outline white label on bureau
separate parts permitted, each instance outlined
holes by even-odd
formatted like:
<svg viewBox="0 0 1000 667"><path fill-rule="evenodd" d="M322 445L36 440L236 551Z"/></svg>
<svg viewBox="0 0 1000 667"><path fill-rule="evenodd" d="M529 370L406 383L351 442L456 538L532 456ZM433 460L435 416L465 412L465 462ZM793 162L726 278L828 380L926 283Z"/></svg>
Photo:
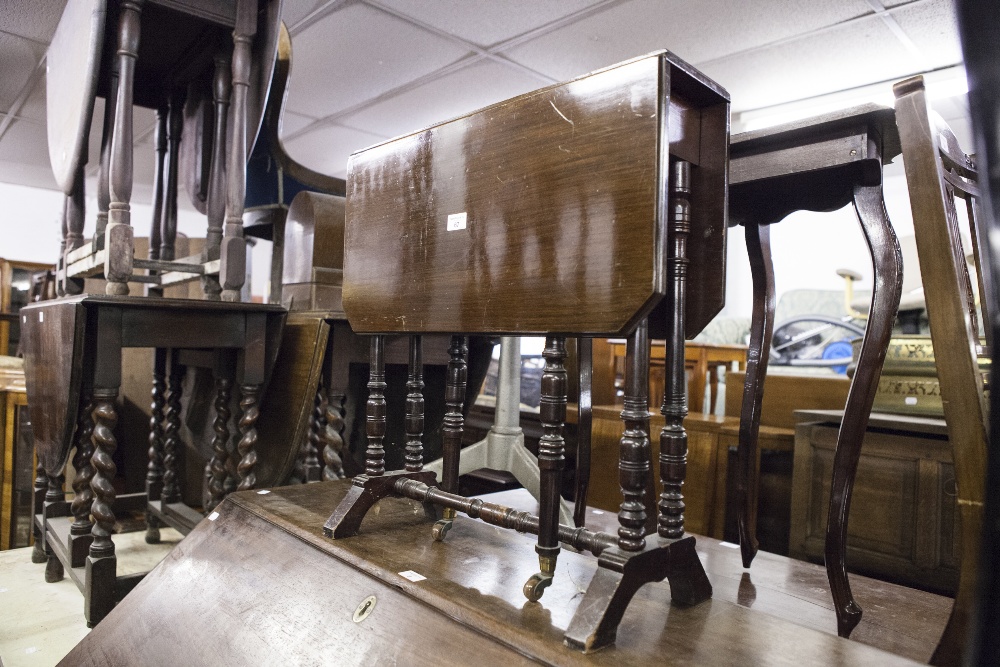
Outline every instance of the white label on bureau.
<svg viewBox="0 0 1000 667"><path fill-rule="evenodd" d="M453 231L465 229L467 224L467 212L461 212L459 213L449 214L447 220L447 231Z"/></svg>
<svg viewBox="0 0 1000 667"><path fill-rule="evenodd" d="M219 514L217 511L214 511L207 517L210 521L214 521L218 518Z"/></svg>
<svg viewBox="0 0 1000 667"><path fill-rule="evenodd" d="M401 576L407 579L412 582L417 582L422 581L427 578L412 570L408 570L397 573Z"/></svg>
<svg viewBox="0 0 1000 667"><path fill-rule="evenodd" d="M906 405L916 405L918 401L916 397L905 397L904 401Z"/></svg>

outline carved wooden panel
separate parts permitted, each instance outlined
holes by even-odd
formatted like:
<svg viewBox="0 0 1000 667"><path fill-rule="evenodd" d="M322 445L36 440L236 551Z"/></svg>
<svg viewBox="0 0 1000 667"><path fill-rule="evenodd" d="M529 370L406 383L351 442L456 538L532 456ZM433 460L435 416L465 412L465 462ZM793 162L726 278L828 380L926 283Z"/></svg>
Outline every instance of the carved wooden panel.
<svg viewBox="0 0 1000 667"><path fill-rule="evenodd" d="M850 512L847 564L852 570L874 574L888 579L944 592L953 592L956 583L959 554L958 523L950 445L947 439L934 433L907 431L901 426L895 430L870 428L865 437ZM821 562L823 558L833 456L837 433L837 423L800 423L796 429L789 552L791 556ZM883 415L882 423L893 416Z"/></svg>

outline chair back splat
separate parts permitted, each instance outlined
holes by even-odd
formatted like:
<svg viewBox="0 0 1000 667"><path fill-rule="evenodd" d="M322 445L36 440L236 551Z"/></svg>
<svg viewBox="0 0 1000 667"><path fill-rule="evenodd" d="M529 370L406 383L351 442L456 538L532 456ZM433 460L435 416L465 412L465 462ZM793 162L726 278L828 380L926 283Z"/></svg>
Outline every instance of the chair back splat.
<svg viewBox="0 0 1000 667"><path fill-rule="evenodd" d="M711 587L684 526L682 487L686 461L684 339L697 334L723 306L729 109L728 93L669 52L661 51L545 88L353 154L348 166L343 291L343 308L355 332L373 334L368 427L367 474L359 477L323 528L335 540L357 535L364 514L383 496L402 496L444 509L433 529L434 539L445 539L458 511L498 526L538 535L539 571L524 584L524 595L533 602L552 584L561 543L598 555L600 567L565 635L566 643L588 652L614 642L619 622L635 591L645 583L669 579L673 601L690 605L711 597ZM540 417L544 432L539 446L540 506L538 516L457 494L468 335L545 335ZM628 336L629 346L620 475L624 498L617 537L558 522L567 398L566 337ZM404 471L384 471L383 339L390 334L451 334L441 483L413 457ZM668 332L669 368L659 466L664 488L657 517L648 516L644 499L651 470L647 397L650 332ZM419 401L407 397L414 439L419 441ZM411 377L418 378L419 348L411 356Z"/></svg>

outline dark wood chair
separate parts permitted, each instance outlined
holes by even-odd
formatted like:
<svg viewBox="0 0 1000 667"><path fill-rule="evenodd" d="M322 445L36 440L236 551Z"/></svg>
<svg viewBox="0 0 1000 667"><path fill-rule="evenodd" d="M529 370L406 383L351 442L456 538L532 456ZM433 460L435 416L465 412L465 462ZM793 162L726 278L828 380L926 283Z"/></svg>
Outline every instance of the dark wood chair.
<svg viewBox="0 0 1000 667"><path fill-rule="evenodd" d="M66 195L58 279L60 294L80 294L83 278L104 276L108 295L127 295L129 280L145 282L155 292L165 286L202 278L208 299L239 300L246 273L242 219L245 189L245 162L259 128L274 62L281 0L238 0L226 3L208 3L191 0L82 0L68 3L47 54L47 116L50 156L57 182ZM157 109L156 164L149 259L135 258L130 210L133 174L133 105ZM91 243L84 242L84 173L91 120L97 95L105 99L96 227ZM196 206L208 215L207 247L202 255L174 258L178 180L183 178Z"/></svg>
<svg viewBox="0 0 1000 667"><path fill-rule="evenodd" d="M686 464L684 338L701 330L723 303L728 97L718 86L668 52L659 52L552 86L353 155L349 165L343 304L353 330L373 334L367 415L366 474L356 478L348 494L323 527L326 534L340 540L357 534L366 511L380 498L394 495L445 508L433 531L435 539L445 539L458 510L492 524L538 535L539 571L523 585L528 600L538 600L554 575L560 542L597 554L600 566L564 637L569 644L587 652L613 642L625 607L642 584L669 579L674 604L694 604L711 596L711 587L684 526L683 484ZM545 433L539 445L541 499L538 516L457 494L467 373L467 335L546 335L540 419ZM559 524L559 488L564 459L563 428L567 404L566 337L629 336L620 478L624 497L617 536ZM422 469L421 338L426 334L452 334L445 399L443 480ZM405 471L386 472L384 441L386 419L385 336L410 335L410 382L413 394L406 407L408 440ZM657 508L646 508L646 490L652 485L648 401L649 333L660 330L671 346L659 469L665 487Z"/></svg>
<svg viewBox="0 0 1000 667"><path fill-rule="evenodd" d="M744 225L753 279L754 304L746 380L743 397L738 454L739 537L744 567L749 567L757 551L756 527L758 480L758 438L762 400L774 322L774 283L770 246L770 226L797 210L832 211L850 204L854 206L872 258L874 273L872 302L862 348L848 396L834 460L826 543L826 564L835 603L839 635L847 637L861 619L861 609L852 597L845 567L847 524L851 496L862 444L899 303L902 283L902 261L899 247L882 199L882 167L901 152L891 109L868 105L815 118L735 136L731 146L730 179L730 224Z"/></svg>
<svg viewBox="0 0 1000 667"><path fill-rule="evenodd" d="M961 567L954 607L943 637L930 662L939 665L964 664L971 611L978 579L987 459L987 400L978 357L988 355L992 342L989 307L993 293L989 265L981 259L987 231L981 220L979 169L975 158L963 151L951 129L930 109L922 77L918 76L895 84L896 116L901 141L930 330L948 433L952 447L957 493L957 505L961 521ZM956 200L961 198L971 237L971 247L964 247ZM973 254L982 309L976 299L966 257ZM980 321L984 326L985 337L980 337Z"/></svg>
<svg viewBox="0 0 1000 667"><path fill-rule="evenodd" d="M988 238L1000 233L1000 110L1000 24L997 4L987 0L957 0L957 13L969 88L969 103L976 140L977 158L982 175L980 186L984 203L980 225ZM992 419L989 428L989 444L984 489L985 500L979 573L974 606L971 615L968 648L965 657L967 664L990 665L1000 653L1000 446L1000 419ZM1000 284L1000 257L994 241L980 248L987 260L985 270L992 276L993 292L981 297L990 306L991 318L986 323L994 341L999 337L997 316L1000 312L995 286ZM992 415L1000 415L1000 390L991 392L990 409ZM1000 363L995 346L991 351L993 368Z"/></svg>

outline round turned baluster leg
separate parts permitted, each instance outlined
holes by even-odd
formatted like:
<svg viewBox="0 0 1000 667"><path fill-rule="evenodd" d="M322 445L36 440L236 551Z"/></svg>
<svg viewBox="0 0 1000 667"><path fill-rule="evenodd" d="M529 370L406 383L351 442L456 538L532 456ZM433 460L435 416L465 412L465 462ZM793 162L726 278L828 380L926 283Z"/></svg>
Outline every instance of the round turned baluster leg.
<svg viewBox="0 0 1000 667"><path fill-rule="evenodd" d="M52 583L62 580L64 576L64 569L62 564L59 560L46 537L45 544L45 551L47 559L45 575L46 582ZM64 476L48 476L48 490L45 497L46 504L65 500L65 494L63 488L64 480Z"/></svg>
<svg viewBox="0 0 1000 667"><path fill-rule="evenodd" d="M35 519L40 521L43 517L41 510L46 490L48 486L48 481L42 464L38 463L36 467L36 476L34 482L34 507ZM32 562L36 564L47 563L47 557L45 553L44 542L40 528L37 521L33 521L33 539Z"/></svg>
<svg viewBox="0 0 1000 667"><path fill-rule="evenodd" d="M538 555L540 571L530 577L522 590L529 601L537 601L552 581L560 548L558 533L559 523L560 495L565 445L563 431L566 415L567 395L567 375L564 363L566 356L566 338L561 336L547 336L544 350L545 366L541 381L541 393L539 417L543 428L543 434L539 441L538 462L540 473L539 533L535 550Z"/></svg>
<svg viewBox="0 0 1000 667"><path fill-rule="evenodd" d="M650 471L650 459L648 389L649 350L648 323L645 319L627 340L624 407L621 415L625 428L620 444L619 477L623 498L619 513L618 546L624 551L640 551L645 548L646 507L644 502Z"/></svg>
<svg viewBox="0 0 1000 667"><path fill-rule="evenodd" d="M422 440L424 425L424 417L425 403L422 392L424 388L422 354L422 341L420 336L410 336L409 369L407 386L405 427L407 437L405 459L405 469L410 472L418 472L422 470L423 464L423 451Z"/></svg>
<svg viewBox="0 0 1000 667"><path fill-rule="evenodd" d="M211 475L209 482L209 489L210 499L205 511L210 512L221 503L225 495L226 465L228 457L227 443L230 439L229 421L231 416L230 406L232 381L226 378L221 377L216 378L215 419L213 423L214 436L212 441L213 455L209 464Z"/></svg>
<svg viewBox="0 0 1000 667"><path fill-rule="evenodd" d="M458 493L459 485L459 469L461 445L464 428L464 418L462 412L466 390L467 376L467 357L468 353L467 338L459 336L452 336L449 350L450 360L448 364L445 395L446 411L442 427L442 439L443 459L441 489L451 493ZM453 508L445 508L441 519L436 522L432 529L432 535L436 541L443 540L452 526L456 513Z"/></svg>
<svg viewBox="0 0 1000 667"><path fill-rule="evenodd" d="M671 166L671 211L669 224L668 259L669 282L671 286L664 300L668 312L665 389L661 412L664 417L664 425L660 433L660 448L659 467L663 490L658 505L658 535L668 539L678 539L684 536L684 511L683 484L686 476L687 436L683 423L688 411L686 396L685 343L685 328L684 321L688 266L687 241L690 231L691 164L677 159Z"/></svg>
<svg viewBox="0 0 1000 667"><path fill-rule="evenodd" d="M238 491L254 489L256 485L256 477L254 471L257 461L256 445L258 438L256 423L259 417L258 399L260 390L260 385L242 385L241 390L241 414L239 422L240 440L238 446L240 460L238 466L239 482Z"/></svg>
<svg viewBox="0 0 1000 667"><path fill-rule="evenodd" d="M336 479L342 479L345 475L343 468L342 454L344 450L344 444L342 436L344 428L343 408L344 394L329 393L325 405L325 427L323 433L323 459L324 463L323 474L323 481L330 481Z"/></svg>

